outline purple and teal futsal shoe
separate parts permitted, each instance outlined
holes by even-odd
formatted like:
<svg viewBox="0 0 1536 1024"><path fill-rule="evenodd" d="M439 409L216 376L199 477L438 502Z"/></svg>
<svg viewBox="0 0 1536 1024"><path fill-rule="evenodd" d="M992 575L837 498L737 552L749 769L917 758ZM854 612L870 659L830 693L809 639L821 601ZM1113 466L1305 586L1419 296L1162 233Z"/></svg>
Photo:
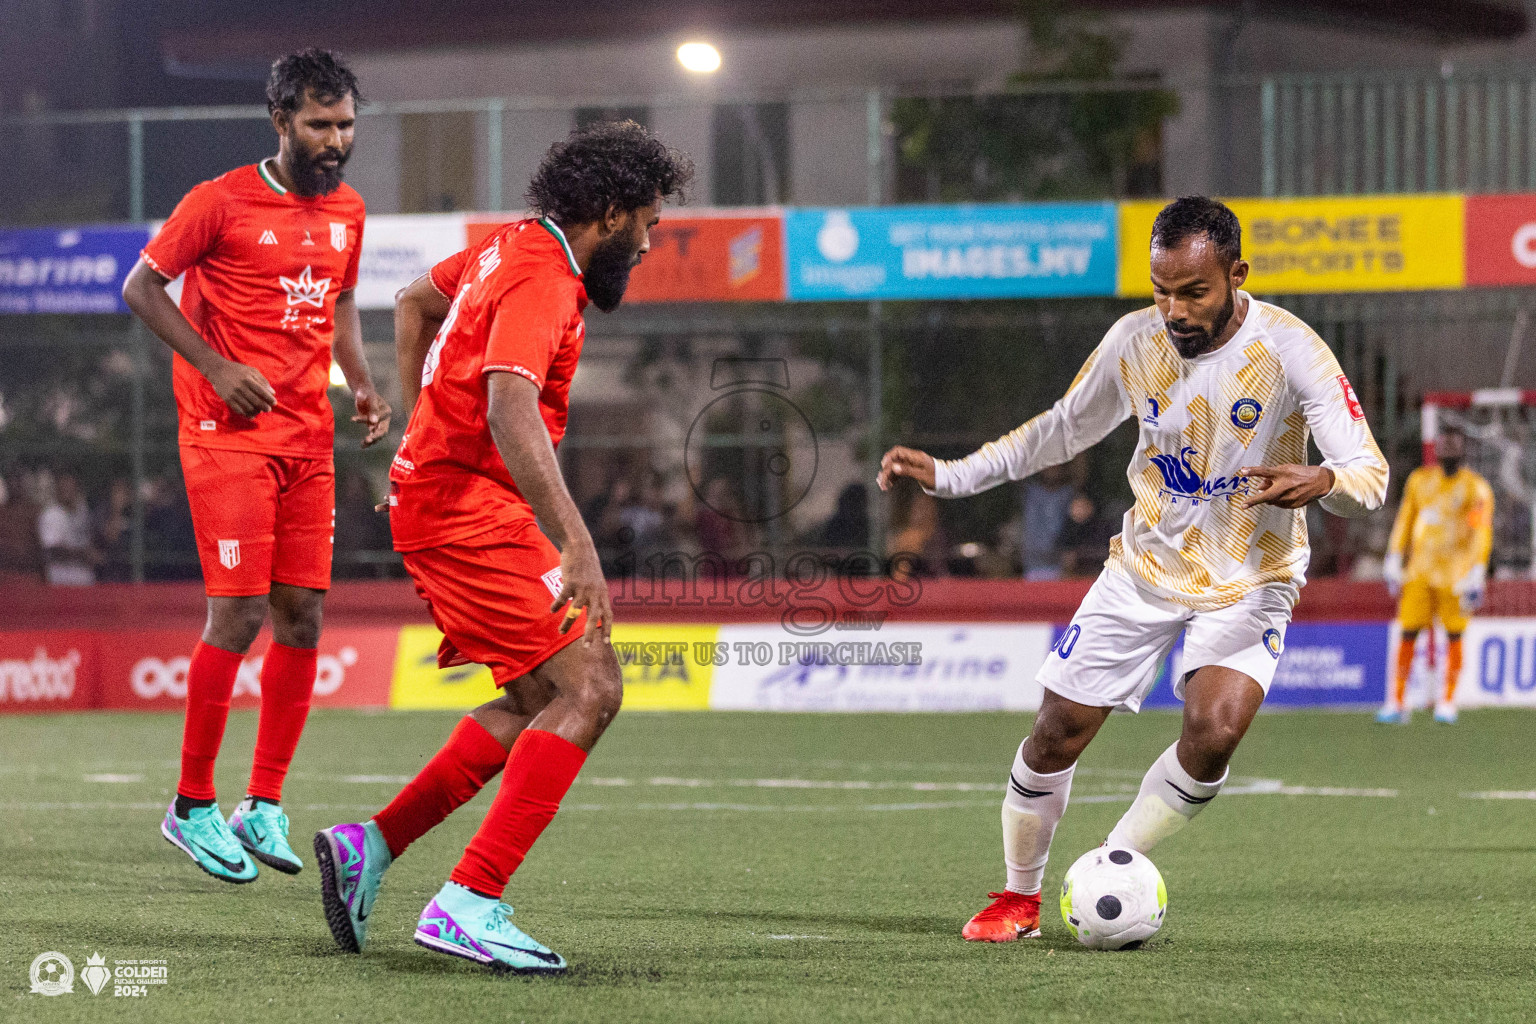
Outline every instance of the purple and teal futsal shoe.
<svg viewBox="0 0 1536 1024"><path fill-rule="evenodd" d="M376 824L371 820L362 824L341 824L318 832L314 838L314 848L321 879L321 893L325 916L335 941L347 952L361 952L366 942L367 924L385 872L392 860L390 851Z"/></svg>
<svg viewBox="0 0 1536 1024"><path fill-rule="evenodd" d="M415 941L426 948L486 965L499 973L540 974L562 974L568 966L563 958L512 925L513 908L504 903L478 895L450 881L445 884L421 914L415 933Z"/></svg>

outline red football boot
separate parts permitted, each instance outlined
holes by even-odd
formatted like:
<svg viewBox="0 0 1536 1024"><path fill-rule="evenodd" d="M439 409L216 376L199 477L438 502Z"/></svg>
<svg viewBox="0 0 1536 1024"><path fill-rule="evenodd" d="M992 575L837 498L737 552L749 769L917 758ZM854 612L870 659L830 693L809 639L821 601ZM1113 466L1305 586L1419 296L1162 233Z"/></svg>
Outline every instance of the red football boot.
<svg viewBox="0 0 1536 1024"><path fill-rule="evenodd" d="M969 941L1008 942L1020 937L1030 938L1040 936L1039 919L1041 898L1039 893L1024 895L1011 892L989 893L994 902L971 918L962 931L962 937Z"/></svg>

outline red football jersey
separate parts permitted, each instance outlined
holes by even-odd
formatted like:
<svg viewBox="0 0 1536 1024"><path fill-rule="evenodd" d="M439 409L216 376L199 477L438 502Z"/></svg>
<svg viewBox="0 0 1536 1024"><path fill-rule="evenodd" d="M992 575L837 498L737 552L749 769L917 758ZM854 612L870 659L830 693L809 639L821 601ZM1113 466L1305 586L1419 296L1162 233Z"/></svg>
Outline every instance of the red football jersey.
<svg viewBox="0 0 1536 1024"><path fill-rule="evenodd" d="M411 551L459 541L512 522L531 519L535 516L513 481L493 441L488 424L488 389L484 374L497 371L520 374L539 388L539 407L552 443L557 446L565 433L570 385L578 362L585 332L582 312L588 302L579 269L562 232L551 220L516 221L434 267L430 279L453 303L424 361L421 392L392 465L391 523L396 550Z"/></svg>
<svg viewBox="0 0 1536 1024"><path fill-rule="evenodd" d="M260 371L276 390L276 408L250 419L237 414L220 399L210 384L179 355L174 357L173 384L179 412L179 440L182 444L303 457L331 457L335 417L327 395L337 295L356 286L365 214L364 200L346 183L325 197L302 197L282 187L262 163L235 169L190 191L141 254L146 264L169 279L186 274L179 308L215 352Z"/></svg>

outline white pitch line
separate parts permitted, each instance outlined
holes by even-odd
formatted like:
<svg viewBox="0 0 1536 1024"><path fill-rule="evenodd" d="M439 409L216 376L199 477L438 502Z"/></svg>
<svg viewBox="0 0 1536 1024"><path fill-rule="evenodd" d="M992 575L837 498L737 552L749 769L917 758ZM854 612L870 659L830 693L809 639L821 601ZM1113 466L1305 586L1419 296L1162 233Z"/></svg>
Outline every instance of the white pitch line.
<svg viewBox="0 0 1536 1024"><path fill-rule="evenodd" d="M90 783L115 784L128 784L144 782L144 775L138 774L95 773L83 775L83 781Z"/></svg>
<svg viewBox="0 0 1536 1024"><path fill-rule="evenodd" d="M1458 794L1462 798L1482 800L1527 800L1536 801L1536 790L1516 791L1502 790L1495 791L1469 792Z"/></svg>

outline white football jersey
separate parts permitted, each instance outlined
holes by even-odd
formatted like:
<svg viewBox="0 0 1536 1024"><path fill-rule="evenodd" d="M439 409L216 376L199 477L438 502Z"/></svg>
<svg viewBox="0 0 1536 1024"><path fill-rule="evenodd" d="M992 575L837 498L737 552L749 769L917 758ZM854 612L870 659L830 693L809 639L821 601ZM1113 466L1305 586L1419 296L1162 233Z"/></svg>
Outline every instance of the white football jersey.
<svg viewBox="0 0 1536 1024"><path fill-rule="evenodd" d="M1338 516L1359 516L1381 507L1386 495L1389 468L1372 436L1355 393L1327 344L1301 320L1279 307L1250 298L1245 320L1234 337L1219 349L1193 359L1182 358L1170 342L1156 306L1127 315L1113 326L1054 407L962 460L936 461L936 496L968 496L1066 461L1099 441L1130 415L1139 419L1138 449L1126 472L1136 499L1112 545L1108 566L1130 574L1154 594L1201 611L1226 607L1264 584L1302 586L1310 555L1304 512L1267 505L1241 509L1251 483L1238 472L1243 467L1306 463L1308 438L1313 435L1336 484L1320 504Z"/></svg>

